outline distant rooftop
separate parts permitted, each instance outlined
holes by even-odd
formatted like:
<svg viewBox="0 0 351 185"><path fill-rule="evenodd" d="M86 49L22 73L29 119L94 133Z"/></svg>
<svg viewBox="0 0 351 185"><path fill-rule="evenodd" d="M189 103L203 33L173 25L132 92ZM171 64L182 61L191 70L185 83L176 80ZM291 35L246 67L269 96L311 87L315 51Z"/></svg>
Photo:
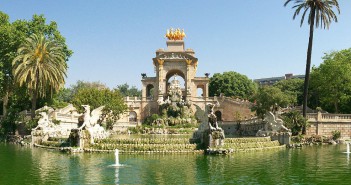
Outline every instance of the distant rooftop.
<svg viewBox="0 0 351 185"><path fill-rule="evenodd" d="M305 75L293 75L292 73L288 73L288 74L283 75L285 76L275 77L266 78L254 79L253 81L261 85L272 85L277 82L283 80L292 79L296 78L303 79L305 78Z"/></svg>

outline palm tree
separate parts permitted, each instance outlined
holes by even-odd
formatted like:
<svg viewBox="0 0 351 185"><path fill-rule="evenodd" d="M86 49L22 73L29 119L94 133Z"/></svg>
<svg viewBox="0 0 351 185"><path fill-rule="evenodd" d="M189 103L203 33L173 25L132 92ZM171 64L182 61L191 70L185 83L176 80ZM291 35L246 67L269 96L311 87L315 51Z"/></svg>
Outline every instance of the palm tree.
<svg viewBox="0 0 351 185"><path fill-rule="evenodd" d="M47 93L52 94L60 89L64 85L65 81L67 67L66 60L66 56L61 45L51 39L46 38L44 35L39 35L33 34L28 38L27 38L17 51L17 55L12 62L14 79L20 86L26 86L32 102L31 117L35 118L36 102L38 97L45 97Z"/></svg>
<svg viewBox="0 0 351 185"><path fill-rule="evenodd" d="M305 75L304 88L304 92L303 97L304 95L303 106L303 117L307 118L306 117L307 103L307 99L309 82L310 70L312 50L313 41L314 25L318 28L318 27L325 28L329 29L329 27L332 21L337 22L337 17L333 10L333 7L335 7L340 15L339 5L337 0L287 0L283 6L287 6L290 2L294 2L293 9L296 9L292 19L295 19L302 9L303 12L300 25L301 27L303 23L306 15L309 11L308 19L308 23L310 26L309 35L309 39L307 53L306 70ZM301 133L305 134L306 130L304 126Z"/></svg>

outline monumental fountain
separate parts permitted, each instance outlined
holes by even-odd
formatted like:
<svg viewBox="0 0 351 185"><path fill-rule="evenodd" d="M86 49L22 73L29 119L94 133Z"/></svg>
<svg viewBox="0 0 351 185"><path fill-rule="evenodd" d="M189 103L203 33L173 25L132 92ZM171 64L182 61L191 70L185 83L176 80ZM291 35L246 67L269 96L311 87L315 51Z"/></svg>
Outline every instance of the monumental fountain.
<svg viewBox="0 0 351 185"><path fill-rule="evenodd" d="M163 99L161 98L157 101L159 106L160 117L162 117L154 121L153 125L160 126L164 125L165 126L169 126L184 125L188 124L192 125L196 125L197 121L194 116L191 108L192 104L191 101L184 100L180 83L178 79L177 80L177 75L175 75L170 83L168 91L167 98Z"/></svg>

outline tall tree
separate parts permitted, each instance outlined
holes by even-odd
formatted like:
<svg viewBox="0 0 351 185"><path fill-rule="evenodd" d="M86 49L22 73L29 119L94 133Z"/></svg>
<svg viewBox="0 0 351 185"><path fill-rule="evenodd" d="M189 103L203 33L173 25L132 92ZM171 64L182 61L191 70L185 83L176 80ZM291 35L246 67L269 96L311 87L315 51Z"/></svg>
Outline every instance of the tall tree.
<svg viewBox="0 0 351 185"><path fill-rule="evenodd" d="M11 23L9 21L9 17L4 13L0 11L0 72L0 78L4 79L0 81L0 95L2 98L2 102L3 106L2 109L4 118L8 113L8 108L12 106L10 102L17 102L17 100L11 101L16 97L15 93L23 91L16 88L18 88L13 81L12 66L12 62L16 55L17 50L27 37L34 33L38 34L42 34L46 36L51 39L53 39L59 43L63 46L63 50L66 55L66 62L73 52L69 50L65 42L65 39L58 30L56 22L52 21L47 25L46 20L43 15L33 15L32 20L17 20ZM21 110L25 109L24 106ZM20 97L23 94L19 94Z"/></svg>
<svg viewBox="0 0 351 185"><path fill-rule="evenodd" d="M43 35L32 34L29 38L28 37L18 50L17 55L12 64L13 66L13 73L15 81L21 86L25 85L28 89L28 92L31 96L32 107L31 110L31 117L35 118L36 102L38 97L44 97L47 92L53 93L57 91L64 85L65 81L67 67L66 60L66 56L63 51L63 47L54 40L47 38Z"/></svg>
<svg viewBox="0 0 351 185"><path fill-rule="evenodd" d="M351 49L344 49L346 50L336 51L326 54L323 58L324 62L320 64L320 66L312 68L310 89L318 94L318 100L321 107L329 112L342 113L350 113L351 109L350 106L351 98Z"/></svg>
<svg viewBox="0 0 351 185"><path fill-rule="evenodd" d="M124 102L124 101L123 97L119 91L115 89L111 90L107 88L100 89L96 87L87 87L83 88L80 88L74 95L72 101L73 105L79 110L82 111L82 109L81 105L90 105L91 110L95 109L101 106L105 106L103 110L102 109L103 114L102 116L104 120L105 116L106 117L112 121L114 122L120 118L120 115L127 111L128 107Z"/></svg>
<svg viewBox="0 0 351 185"><path fill-rule="evenodd" d="M296 96L290 94L284 93L278 88L273 86L263 86L259 88L257 92L253 97L253 98L255 102L254 106L252 108L253 111L256 111L257 116L261 118L264 118L264 114L265 114L270 111L276 111L272 109L279 108L276 106L282 107L286 107L296 102Z"/></svg>
<svg viewBox="0 0 351 185"><path fill-rule="evenodd" d="M304 79L294 78L292 79L282 80L275 83L273 86L279 88L282 92L293 96L296 97L294 101L295 102L290 102L293 104L301 105L303 101L303 91Z"/></svg>
<svg viewBox="0 0 351 185"><path fill-rule="evenodd" d="M248 99L256 92L257 88L256 83L252 82L248 77L239 73L232 71L228 71L230 72L224 72L223 74L217 73L216 73L210 78L209 89L209 95L212 96L219 96L222 92L225 96L234 97L232 96L237 97L245 99Z"/></svg>
<svg viewBox="0 0 351 185"><path fill-rule="evenodd" d="M305 19L305 15L309 12L308 17L308 24L310 25L309 32L309 39L307 53L306 67L304 87L303 113L303 116L306 118L308 91L311 61L313 41L314 25L317 29L320 25L320 27L325 29L325 28L329 29L329 27L332 21L337 22L337 17L333 10L334 6L339 14L340 12L339 4L337 0L287 0L283 6L287 6L290 2L294 2L293 9L296 9L292 19L295 19L302 9L303 12L300 24L301 27ZM301 133L305 134L305 128L303 128Z"/></svg>
<svg viewBox="0 0 351 185"><path fill-rule="evenodd" d="M119 85L118 85L116 89L119 90L122 95L126 97L126 96L133 97L141 97L141 91L134 86L130 87L129 86L126 82L125 84Z"/></svg>
<svg viewBox="0 0 351 185"><path fill-rule="evenodd" d="M2 100L3 98L3 105L7 105L3 107L3 116L6 116L7 112L7 108L9 93L8 89L10 81L10 73L4 69L6 69L6 63L8 60L12 48L11 45L11 34L12 30L11 29L11 25L9 22L9 16L5 14L2 12L0 12L0 70L0 84L2 84L0 87L0 91L3 95Z"/></svg>

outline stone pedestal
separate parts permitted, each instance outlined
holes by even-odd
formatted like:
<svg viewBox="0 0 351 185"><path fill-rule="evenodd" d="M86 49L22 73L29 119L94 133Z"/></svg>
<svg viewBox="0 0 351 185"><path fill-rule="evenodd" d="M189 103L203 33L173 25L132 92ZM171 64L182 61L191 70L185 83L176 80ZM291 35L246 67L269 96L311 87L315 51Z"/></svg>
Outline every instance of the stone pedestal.
<svg viewBox="0 0 351 185"><path fill-rule="evenodd" d="M82 149L87 145L89 144L90 138L88 131L86 130L72 129L69 138L70 146L73 147L78 147Z"/></svg>
<svg viewBox="0 0 351 185"><path fill-rule="evenodd" d="M224 139L225 139L224 135L224 131L222 130L214 131L210 131L209 129L204 132L203 137L204 137L202 141L205 148L213 148L220 147L224 145Z"/></svg>
<svg viewBox="0 0 351 185"><path fill-rule="evenodd" d="M40 144L44 141L47 141L49 137L49 135L48 134L44 134L43 130L32 130L31 135L32 140L31 144L33 145L36 144Z"/></svg>
<svg viewBox="0 0 351 185"><path fill-rule="evenodd" d="M290 145L291 141L291 133L289 132L283 132L279 133L275 133L270 135L272 141L278 140L281 145Z"/></svg>

